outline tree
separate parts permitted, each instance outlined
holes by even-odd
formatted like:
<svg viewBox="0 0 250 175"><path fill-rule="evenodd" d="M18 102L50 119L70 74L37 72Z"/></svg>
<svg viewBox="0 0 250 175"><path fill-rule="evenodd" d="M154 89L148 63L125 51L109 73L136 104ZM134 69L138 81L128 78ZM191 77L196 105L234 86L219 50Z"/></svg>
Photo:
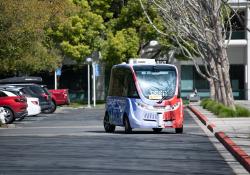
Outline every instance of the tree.
<svg viewBox="0 0 250 175"><path fill-rule="evenodd" d="M191 59L192 59L197 70L200 75L209 81L210 85L210 93L212 98L226 105L235 109L233 95L229 75L229 62L226 51L228 42L225 42L228 31L230 34L230 11L224 1L218 0L152 0L149 2L158 12L161 16L164 25L167 30L162 30L157 27L149 17L142 0L140 0L141 5L149 21L162 36L167 37L171 34L171 39L178 44L177 50L180 50L182 54ZM198 63L199 61L205 68L205 72L202 72Z"/></svg>
<svg viewBox="0 0 250 175"><path fill-rule="evenodd" d="M78 8L78 12L61 23L56 26L52 27L48 29L48 35L57 43L59 43L59 47L63 52L66 55L79 62L83 61L88 56L94 51L99 50L101 46L102 40L103 31L105 30L105 26L103 24L103 20L102 16L92 12L91 8L87 0L75 0L74 2Z"/></svg>
<svg viewBox="0 0 250 175"><path fill-rule="evenodd" d="M129 29L123 29L119 31L118 30L114 36L112 32L109 33L106 41L104 45L103 44L102 52L104 60L105 61L111 65L118 64L122 62L126 62L129 58L133 58L137 57L138 50L139 46L139 38L137 33L135 29L131 28L127 28Z"/></svg>
<svg viewBox="0 0 250 175"><path fill-rule="evenodd" d="M52 70L57 67L60 62L60 58L58 54L58 50L56 50L51 42L47 37L44 29L49 25L57 22L60 18L64 16L67 11L66 7L69 7L69 0L57 0L53 1L45 0L32 0L34 1L16 0L10 1L0 0L0 68L1 72L15 73L28 74L32 72L37 72L43 70Z"/></svg>
<svg viewBox="0 0 250 175"><path fill-rule="evenodd" d="M108 20L105 22L106 30L104 37L104 47L102 48L103 58L107 63L111 65L119 63L123 61L128 61L129 58L134 57L141 57L143 48L152 40L158 40L162 45L161 52L167 52L171 44L169 38L160 38L160 36L148 22L141 8L139 3L137 1L129 0L114 0L111 5L111 9L109 10L113 12L113 18ZM147 6L147 9L150 15L151 19L153 19L155 24L160 28L165 28L161 23L160 19L158 15L151 6ZM130 36L126 39L131 41L128 43L121 39L119 38L123 32L123 35L125 31L129 32ZM130 43L133 43L133 48L127 47Z"/></svg>

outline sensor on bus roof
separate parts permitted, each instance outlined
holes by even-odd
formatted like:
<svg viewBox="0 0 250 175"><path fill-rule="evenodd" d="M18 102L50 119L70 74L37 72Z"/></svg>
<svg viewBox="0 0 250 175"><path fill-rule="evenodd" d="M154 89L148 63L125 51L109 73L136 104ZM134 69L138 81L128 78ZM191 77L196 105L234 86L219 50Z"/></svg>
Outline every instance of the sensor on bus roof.
<svg viewBox="0 0 250 175"><path fill-rule="evenodd" d="M145 58L141 59L129 59L129 64L156 64L155 59L148 59Z"/></svg>

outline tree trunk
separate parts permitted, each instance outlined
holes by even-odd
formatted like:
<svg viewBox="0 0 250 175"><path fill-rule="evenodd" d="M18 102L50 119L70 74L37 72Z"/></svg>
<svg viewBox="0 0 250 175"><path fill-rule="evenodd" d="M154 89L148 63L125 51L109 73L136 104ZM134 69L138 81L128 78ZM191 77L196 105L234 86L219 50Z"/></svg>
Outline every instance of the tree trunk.
<svg viewBox="0 0 250 175"><path fill-rule="evenodd" d="M217 71L219 79L219 83L221 92L222 102L223 104L232 108L235 110L234 100L231 86L229 74L229 61L227 56L226 47L224 47L224 42L225 42L222 35L223 35L223 28L222 24L223 20L222 21L219 17L218 19L217 13L220 11L219 6L222 3L221 0L217 0L213 1L214 9L213 21L214 19L216 38L216 46L217 58L213 58L217 61L215 61L217 69Z"/></svg>
<svg viewBox="0 0 250 175"><path fill-rule="evenodd" d="M222 98L221 92L220 88L219 81L214 79L214 81L216 92L216 99L215 97L216 101L220 102Z"/></svg>
<svg viewBox="0 0 250 175"><path fill-rule="evenodd" d="M214 78L210 78L209 80L208 78L210 89L210 98L214 100L216 100L216 94L215 83L213 79Z"/></svg>
<svg viewBox="0 0 250 175"><path fill-rule="evenodd" d="M219 86L219 90L218 88L220 95L221 93L221 98L219 98L219 102L220 102L227 106L227 97L225 88L223 75L222 71L222 67L221 67L220 63L218 63L216 64L218 77L219 78L218 82Z"/></svg>
<svg viewBox="0 0 250 175"><path fill-rule="evenodd" d="M222 67L222 71L224 82L223 81L225 88L225 92L227 95L227 106L228 106L234 109L235 111L235 107L233 94L231 84L229 71L230 67L229 62L227 55L226 49L224 49L222 50L223 56L221 62Z"/></svg>

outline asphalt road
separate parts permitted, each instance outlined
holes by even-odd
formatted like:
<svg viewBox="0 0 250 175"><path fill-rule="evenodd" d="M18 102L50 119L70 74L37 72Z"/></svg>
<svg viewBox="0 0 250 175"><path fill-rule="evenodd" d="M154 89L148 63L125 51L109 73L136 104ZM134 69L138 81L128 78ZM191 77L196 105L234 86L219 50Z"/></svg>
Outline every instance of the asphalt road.
<svg viewBox="0 0 250 175"><path fill-rule="evenodd" d="M233 170L219 152L209 138L189 114L185 112L184 134L175 134L173 129L167 129L159 134L155 134L150 130L145 130L135 129L133 134L124 134L123 128L118 128L114 134L105 133L102 125L103 109L67 109L63 108L51 115L41 115L34 117L25 118L23 121L15 122L16 126L15 128L0 129L0 175L11 174L25 175L34 174L64 174L68 175L75 174L111 174L115 175L126 174L140 174L144 175L169 174L205 174L209 175L213 174L235 174Z"/></svg>

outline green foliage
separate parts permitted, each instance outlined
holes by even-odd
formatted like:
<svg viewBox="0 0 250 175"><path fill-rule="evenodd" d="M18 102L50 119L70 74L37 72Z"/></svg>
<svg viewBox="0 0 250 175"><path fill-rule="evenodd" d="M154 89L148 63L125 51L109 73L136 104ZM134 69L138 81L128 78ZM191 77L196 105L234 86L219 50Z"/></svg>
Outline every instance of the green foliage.
<svg viewBox="0 0 250 175"><path fill-rule="evenodd" d="M232 109L228 107L225 107L225 106L221 108L218 115L220 117L225 117L223 118L228 117L236 117L237 112Z"/></svg>
<svg viewBox="0 0 250 175"><path fill-rule="evenodd" d="M130 0L128 0L126 4L122 7L118 18L113 18L111 21L113 25L113 31L119 31L123 29L132 28L134 28L138 34L139 37L142 45L143 44L151 40L156 40L159 38L159 34L156 31L148 21L138 1ZM149 14L157 27L162 28L163 28L163 26L159 17L156 12L149 6L148 6L147 10L149 11ZM108 26L111 23L107 23Z"/></svg>
<svg viewBox="0 0 250 175"><path fill-rule="evenodd" d="M208 103L212 101L211 99L207 98L206 98L201 101L201 105L203 108L207 108Z"/></svg>
<svg viewBox="0 0 250 175"><path fill-rule="evenodd" d="M250 116L250 111L247 109L243 107L236 105L236 108L237 116L242 116L242 117L246 116Z"/></svg>
<svg viewBox="0 0 250 175"><path fill-rule="evenodd" d="M161 52L165 54L173 45L169 37L161 37L149 23L138 1L130 0L121 1L117 0L41 0L26 1L24 0L14 1L8 1L0 0L0 72L28 74L45 70L52 71L61 64L63 56L67 56L79 62L81 62L95 51L101 51L104 61L109 65L120 63L132 57L139 57L140 49L151 40L158 40L162 46ZM146 8L148 13L158 28L164 30L165 28L160 17L150 4L146 4Z"/></svg>
<svg viewBox="0 0 250 175"><path fill-rule="evenodd" d="M60 61L59 52L52 46L50 41L47 37L44 31L46 27L55 23L61 19L64 15L64 11L66 14L66 7L69 7L69 3L68 0L56 0L52 2L48 0L41 1L37 0L30 1L21 0L17 1L0 1L0 72L14 73L12 72L27 73L36 72L42 70L52 70L57 67Z"/></svg>
<svg viewBox="0 0 250 175"><path fill-rule="evenodd" d="M92 12L87 0L75 0L76 5L80 8L79 12L73 16L65 20L64 22L53 28L48 28L48 35L54 39L60 45L60 49L64 52L63 53L79 62L96 50L99 50L102 42L102 34L104 29L105 31L105 27L103 24L103 20L101 16Z"/></svg>
<svg viewBox="0 0 250 175"><path fill-rule="evenodd" d="M219 117L250 117L250 112L249 110L245 108L240 106L236 106L236 110L234 110L230 108L225 106L221 103L216 102L211 99L203 99L201 102L201 106L206 109L210 111Z"/></svg>
<svg viewBox="0 0 250 175"><path fill-rule="evenodd" d="M118 1L113 1L112 7L116 7L116 9L113 9L114 13L114 17L105 23L107 30L106 40L103 49L102 47L103 58L109 65L120 63L132 57L140 57L140 52L144 45L146 45L149 41L154 40L158 40L162 46L161 53L166 53L172 45L168 37L161 37L149 22L144 13L138 1L128 0L122 4ZM147 10L155 25L161 29L165 29L160 18L156 11L148 4ZM131 31L133 28L133 32L129 32L130 36L127 38L131 38L130 41L121 39L119 39L120 35L124 35L124 31Z"/></svg>
<svg viewBox="0 0 250 175"><path fill-rule="evenodd" d="M80 62L94 51L100 51L102 55L102 59L109 65L120 63L132 57L140 57L139 53L143 46L152 40L158 40L162 45L162 53L166 53L172 45L171 40L167 37L161 37L148 21L144 14L139 2L131 0L122 1L116 0L72 0L78 9L77 13L56 26L53 26L48 29L48 34L57 44L64 54ZM164 27L161 19L155 10L149 5L147 5L147 11L157 27L163 30Z"/></svg>
<svg viewBox="0 0 250 175"><path fill-rule="evenodd" d="M102 16L102 18L106 21L112 18L113 16L113 11L112 13L111 8L112 2L115 0L88 0L89 3L93 12L101 16Z"/></svg>
<svg viewBox="0 0 250 175"><path fill-rule="evenodd" d="M120 31L116 31L118 32L114 35L111 33L109 33L106 43L103 46L103 56L105 61L112 65L115 64L127 61L128 57L129 58L137 57L137 52L139 44L139 38L135 30L136 29L130 28L126 29L124 29Z"/></svg>

